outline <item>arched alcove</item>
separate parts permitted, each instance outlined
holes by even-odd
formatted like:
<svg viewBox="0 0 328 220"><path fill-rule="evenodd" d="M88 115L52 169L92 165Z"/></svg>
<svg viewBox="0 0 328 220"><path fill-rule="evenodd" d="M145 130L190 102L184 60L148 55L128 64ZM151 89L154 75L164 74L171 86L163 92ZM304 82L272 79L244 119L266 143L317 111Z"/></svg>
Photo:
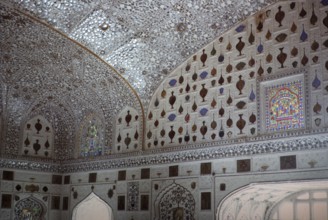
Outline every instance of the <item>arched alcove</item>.
<svg viewBox="0 0 328 220"><path fill-rule="evenodd" d="M46 209L43 203L34 197L32 196L29 197L24 199L16 203L14 211L15 216L14 220L23 220L21 219L27 220L34 219L43 220L45 219Z"/></svg>
<svg viewBox="0 0 328 220"><path fill-rule="evenodd" d="M90 194L83 200L78 204L76 206L73 211L72 220L88 220L92 219L103 220L113 220L113 214L112 209L106 202L101 199L95 194L93 192Z"/></svg>
<svg viewBox="0 0 328 220"><path fill-rule="evenodd" d="M176 220L190 219L194 219L195 213L195 201L193 196L189 190L182 186L176 183L173 183L167 187L160 193L155 202L156 216L155 220L178 219Z"/></svg>
<svg viewBox="0 0 328 220"><path fill-rule="evenodd" d="M271 183L255 183L234 191L231 193L221 201L217 209L216 220L252 220L256 219L271 220L277 219L282 220L311 219L327 219L327 210L328 180L317 180L315 181L281 182Z"/></svg>

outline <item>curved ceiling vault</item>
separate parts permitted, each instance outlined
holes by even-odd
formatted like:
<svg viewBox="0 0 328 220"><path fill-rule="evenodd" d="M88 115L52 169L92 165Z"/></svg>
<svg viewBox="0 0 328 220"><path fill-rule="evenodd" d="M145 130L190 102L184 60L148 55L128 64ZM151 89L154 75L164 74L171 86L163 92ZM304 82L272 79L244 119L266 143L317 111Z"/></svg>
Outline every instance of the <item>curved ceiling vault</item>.
<svg viewBox="0 0 328 220"><path fill-rule="evenodd" d="M55 139L57 148L54 158L62 160L72 158L74 153L73 145L78 133L79 127L90 114L95 114L104 122L107 138L105 144L109 149L113 132L113 122L116 116L127 105L137 110L139 114L143 115L140 100L131 86L111 66L99 59L95 59L95 55L66 37L29 16L24 15L9 6L0 4L0 26L1 32L0 39L1 57L0 62L2 66L0 70L2 93L0 97L4 96L6 103L2 113L8 122L6 126L6 135L12 138L5 138L3 153L10 155L17 155L22 138L18 135L22 127L27 120L37 115L42 115L53 125L56 135Z"/></svg>
<svg viewBox="0 0 328 220"><path fill-rule="evenodd" d="M172 70L198 50L238 22L264 7L277 1L275 0L246 0L242 1L236 0L189 0L185 1L177 0L166 1L160 0L137 1L121 0L108 1L100 0L93 1L87 0L3 0L8 4L21 9L46 22L88 48L117 69L120 74L127 79L138 94L146 108L152 95L161 82Z"/></svg>

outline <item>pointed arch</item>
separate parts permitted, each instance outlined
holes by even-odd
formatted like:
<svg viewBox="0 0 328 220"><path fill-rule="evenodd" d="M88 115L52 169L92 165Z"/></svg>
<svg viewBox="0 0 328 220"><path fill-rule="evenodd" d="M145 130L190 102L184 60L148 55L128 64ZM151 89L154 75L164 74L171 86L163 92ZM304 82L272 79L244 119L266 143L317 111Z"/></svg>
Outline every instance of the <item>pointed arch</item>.
<svg viewBox="0 0 328 220"><path fill-rule="evenodd" d="M16 203L14 210L15 217L14 220L20 220L25 219L29 220L30 219L34 219L45 220L46 209L44 203L41 201L32 196L29 197L24 199L23 199Z"/></svg>
<svg viewBox="0 0 328 220"><path fill-rule="evenodd" d="M180 220L187 219L195 219L195 200L193 196L190 191L181 185L180 185L175 182L165 188L158 196L155 202L155 210L156 220L176 219Z"/></svg>
<svg viewBox="0 0 328 220"><path fill-rule="evenodd" d="M111 207L103 200L94 193L92 191L86 198L76 205L74 209L73 208L72 220L88 220L92 219L103 220L113 220L113 212Z"/></svg>

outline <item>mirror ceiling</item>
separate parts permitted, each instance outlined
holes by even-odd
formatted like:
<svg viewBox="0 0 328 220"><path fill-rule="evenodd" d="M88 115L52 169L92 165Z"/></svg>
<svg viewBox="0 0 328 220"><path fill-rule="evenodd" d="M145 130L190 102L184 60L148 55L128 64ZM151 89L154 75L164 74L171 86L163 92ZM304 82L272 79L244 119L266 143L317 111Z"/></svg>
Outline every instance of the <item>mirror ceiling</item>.
<svg viewBox="0 0 328 220"><path fill-rule="evenodd" d="M244 19L264 7L275 2L276 0L174 0L167 1L159 0L39 0L3 0L15 7L23 10L46 22L52 26L88 48L115 68L122 76L126 78L138 94L146 108L152 95L165 77L181 63L211 41L238 22Z"/></svg>

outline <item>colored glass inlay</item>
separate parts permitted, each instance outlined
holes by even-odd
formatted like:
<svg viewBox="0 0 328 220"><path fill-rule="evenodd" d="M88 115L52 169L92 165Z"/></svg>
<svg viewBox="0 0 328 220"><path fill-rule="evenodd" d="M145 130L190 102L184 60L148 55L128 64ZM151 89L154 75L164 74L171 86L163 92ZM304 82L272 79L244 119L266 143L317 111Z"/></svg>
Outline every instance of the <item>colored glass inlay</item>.
<svg viewBox="0 0 328 220"><path fill-rule="evenodd" d="M284 130L304 128L305 124L304 117L304 104L302 84L302 80L298 80L293 82L287 82L282 84L271 86L266 88L265 92L266 102L266 127L267 131L280 131Z"/></svg>
<svg viewBox="0 0 328 220"><path fill-rule="evenodd" d="M93 156L97 156L102 155L102 145L101 143L103 138L102 137L102 132L100 132L101 128L98 121L96 119L92 119L84 126L82 136L81 145L82 143L81 150L81 156L84 157Z"/></svg>

